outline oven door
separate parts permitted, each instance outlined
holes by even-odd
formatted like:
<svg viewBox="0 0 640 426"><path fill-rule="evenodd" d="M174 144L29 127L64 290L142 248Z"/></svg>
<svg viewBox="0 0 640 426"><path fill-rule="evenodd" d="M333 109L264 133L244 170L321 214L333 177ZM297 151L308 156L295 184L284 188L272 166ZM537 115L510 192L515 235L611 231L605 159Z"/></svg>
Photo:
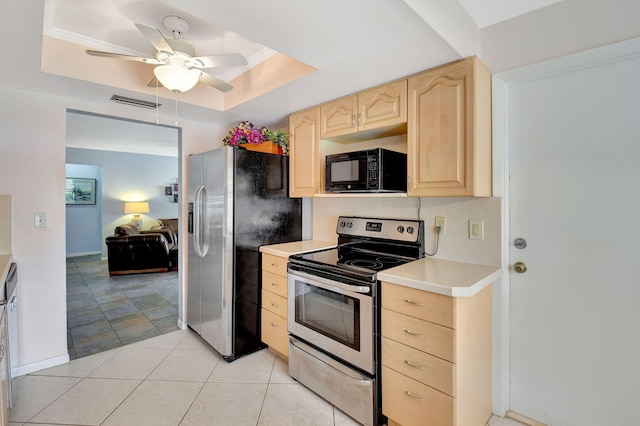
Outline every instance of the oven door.
<svg viewBox="0 0 640 426"><path fill-rule="evenodd" d="M368 285L356 286L330 280L298 271L288 271L288 328L289 332L324 351L349 363L371 374L375 374L374 351L374 331L373 300L370 294L375 294Z"/></svg>

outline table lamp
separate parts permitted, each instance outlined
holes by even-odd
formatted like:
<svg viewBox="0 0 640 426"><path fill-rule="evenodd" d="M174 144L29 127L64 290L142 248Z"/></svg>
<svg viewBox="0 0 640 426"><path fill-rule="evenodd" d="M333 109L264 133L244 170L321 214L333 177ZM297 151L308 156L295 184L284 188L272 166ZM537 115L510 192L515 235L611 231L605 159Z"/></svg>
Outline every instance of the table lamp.
<svg viewBox="0 0 640 426"><path fill-rule="evenodd" d="M145 213L149 213L149 202L125 202L124 213L127 214L133 214L133 217L130 223L137 227L135 228L142 229L142 222L141 214Z"/></svg>

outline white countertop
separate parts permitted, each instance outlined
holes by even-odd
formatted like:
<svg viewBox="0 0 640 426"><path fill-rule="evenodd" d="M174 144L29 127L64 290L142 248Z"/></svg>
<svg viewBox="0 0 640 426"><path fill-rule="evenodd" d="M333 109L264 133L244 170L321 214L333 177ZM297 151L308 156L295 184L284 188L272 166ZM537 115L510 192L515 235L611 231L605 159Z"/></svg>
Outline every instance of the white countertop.
<svg viewBox="0 0 640 426"><path fill-rule="evenodd" d="M471 297L492 283L502 275L502 268L498 267L445 260L430 258L424 258L403 265L388 269L377 274L379 280L453 297Z"/></svg>
<svg viewBox="0 0 640 426"><path fill-rule="evenodd" d="M317 240L306 240L300 241L262 246L259 249L260 252L267 253L277 256L284 257L289 257L290 255L325 249L337 247L335 243Z"/></svg>

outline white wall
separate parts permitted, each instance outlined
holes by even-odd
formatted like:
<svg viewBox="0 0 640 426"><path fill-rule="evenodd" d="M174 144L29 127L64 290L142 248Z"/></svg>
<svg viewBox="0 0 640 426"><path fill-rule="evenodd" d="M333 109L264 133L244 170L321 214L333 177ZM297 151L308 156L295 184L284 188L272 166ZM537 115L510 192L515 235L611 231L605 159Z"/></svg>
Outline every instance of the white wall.
<svg viewBox="0 0 640 426"><path fill-rule="evenodd" d="M164 187L174 182L178 176L178 158L163 156L126 153L88 149L66 148L66 159L67 163L100 165L102 170L101 181L101 203L102 219L99 225L100 247L103 259L107 257L107 250L104 242L107 236L113 235L114 228L118 225L130 222L132 215L124 215L124 201L148 201L150 213L141 215L143 222L143 230L158 224L157 219L162 218L178 218L178 205L164 195ZM176 131L176 147L178 143Z"/></svg>
<svg viewBox="0 0 640 426"><path fill-rule="evenodd" d="M336 226L338 215L369 217L411 219L421 218L425 223L425 250L433 253L435 241L434 222L436 216L443 216L447 219L445 236L441 234L438 251L434 257L443 259L496 266L500 266L500 251L501 235L500 214L501 202L500 198L425 198L369 198L328 197L326 198L313 198L312 223L313 239L337 241ZM468 235L468 219L483 219L485 240L469 240ZM419 200L421 204L418 217Z"/></svg>
<svg viewBox="0 0 640 426"><path fill-rule="evenodd" d="M65 206L63 197L65 170L66 108L149 121L148 111L105 103L87 104L72 98L54 97L0 86L0 127L2 131L0 142L0 193L13 195L13 255L20 266L20 283L17 291L21 301L19 350L21 355L20 366L14 373L23 374L67 361L66 327ZM219 144L227 130L213 126L181 119L183 150L187 153L211 148ZM47 212L48 226L37 230L33 225L34 212ZM185 268L181 268L180 281L184 280Z"/></svg>

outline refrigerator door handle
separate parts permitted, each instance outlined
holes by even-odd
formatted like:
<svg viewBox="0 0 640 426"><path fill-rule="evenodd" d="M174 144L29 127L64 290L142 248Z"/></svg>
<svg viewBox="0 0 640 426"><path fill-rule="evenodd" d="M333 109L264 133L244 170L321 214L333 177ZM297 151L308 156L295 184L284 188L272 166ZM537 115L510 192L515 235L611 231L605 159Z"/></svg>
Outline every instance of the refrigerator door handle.
<svg viewBox="0 0 640 426"><path fill-rule="evenodd" d="M199 185L196 190L194 196L194 251L199 257L204 258L208 249L208 244L203 245L202 241L203 239L202 230L202 219L206 217L206 211L204 211L206 204L204 204L202 195L204 191L206 200L206 191L204 185ZM207 237L204 241L208 241Z"/></svg>

